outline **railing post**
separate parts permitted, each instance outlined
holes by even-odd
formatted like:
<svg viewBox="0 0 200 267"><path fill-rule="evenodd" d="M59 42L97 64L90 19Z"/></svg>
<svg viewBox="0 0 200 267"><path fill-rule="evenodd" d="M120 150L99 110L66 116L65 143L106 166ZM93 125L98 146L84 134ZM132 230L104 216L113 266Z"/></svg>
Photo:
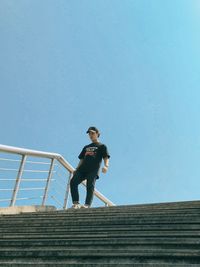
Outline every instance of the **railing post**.
<svg viewBox="0 0 200 267"><path fill-rule="evenodd" d="M46 199L47 199L48 191L50 183L51 178L52 176L54 164L55 159L53 159L55 158L51 159L51 163L48 176L46 185L43 197L42 204L43 205L45 205Z"/></svg>
<svg viewBox="0 0 200 267"><path fill-rule="evenodd" d="M26 155L22 155L22 157L19 169L16 180L15 186L13 192L12 198L10 204L10 206L14 206L16 201L18 190L19 192L19 188L21 180L21 179L23 172L27 156Z"/></svg>
<svg viewBox="0 0 200 267"><path fill-rule="evenodd" d="M64 202L63 209L67 209L69 195L70 187L70 183L73 173L71 172L69 172L69 176L67 185L66 190Z"/></svg>

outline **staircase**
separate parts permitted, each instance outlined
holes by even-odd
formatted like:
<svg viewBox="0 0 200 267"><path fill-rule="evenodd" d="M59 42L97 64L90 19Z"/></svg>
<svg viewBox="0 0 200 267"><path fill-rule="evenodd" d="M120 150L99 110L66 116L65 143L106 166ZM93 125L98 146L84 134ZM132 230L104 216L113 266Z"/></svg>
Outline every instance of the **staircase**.
<svg viewBox="0 0 200 267"><path fill-rule="evenodd" d="M89 209L53 211L33 213L26 213L15 215L0 215L0 266L29 267L35 266L43 267L86 266L90 267L95 266L110 266L161 267L165 267L169 266L178 267L200 266L200 201L192 201L188 202L180 202L156 204L135 205L94 208Z"/></svg>

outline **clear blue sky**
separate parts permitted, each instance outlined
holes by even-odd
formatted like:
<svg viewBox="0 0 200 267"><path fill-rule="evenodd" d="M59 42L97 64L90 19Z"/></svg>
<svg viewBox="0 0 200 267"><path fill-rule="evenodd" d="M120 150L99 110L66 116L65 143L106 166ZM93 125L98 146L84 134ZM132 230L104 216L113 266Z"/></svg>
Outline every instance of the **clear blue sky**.
<svg viewBox="0 0 200 267"><path fill-rule="evenodd" d="M99 190L117 204L130 204L200 199L200 49L200 0L170 0L166 1L156 0L67 0L0 0L0 90L1 94L0 117L1 124L0 143L2 144L61 153L75 167L78 162L78 155L83 146L90 142L85 132L89 126L96 125L101 131L101 141L107 145L111 155L110 170L106 175L102 175L96 185Z"/></svg>

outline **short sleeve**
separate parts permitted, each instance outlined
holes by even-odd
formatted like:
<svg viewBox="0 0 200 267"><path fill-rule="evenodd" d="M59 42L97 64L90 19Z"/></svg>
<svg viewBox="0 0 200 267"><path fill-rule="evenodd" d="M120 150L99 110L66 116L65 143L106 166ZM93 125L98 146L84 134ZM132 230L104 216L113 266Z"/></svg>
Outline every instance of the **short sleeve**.
<svg viewBox="0 0 200 267"><path fill-rule="evenodd" d="M110 158L110 154L109 153L106 145L102 145L102 157L104 158L108 157L106 158Z"/></svg>
<svg viewBox="0 0 200 267"><path fill-rule="evenodd" d="M79 159L83 159L85 155L85 147L84 147L78 157Z"/></svg>

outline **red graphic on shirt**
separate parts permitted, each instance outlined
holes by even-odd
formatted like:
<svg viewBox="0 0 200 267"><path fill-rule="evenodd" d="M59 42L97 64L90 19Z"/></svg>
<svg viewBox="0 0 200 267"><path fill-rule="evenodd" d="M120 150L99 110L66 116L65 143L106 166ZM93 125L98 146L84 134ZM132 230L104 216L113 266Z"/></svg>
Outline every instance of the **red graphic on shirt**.
<svg viewBox="0 0 200 267"><path fill-rule="evenodd" d="M89 155L92 156L93 156L97 153L88 151L85 153L85 156Z"/></svg>

